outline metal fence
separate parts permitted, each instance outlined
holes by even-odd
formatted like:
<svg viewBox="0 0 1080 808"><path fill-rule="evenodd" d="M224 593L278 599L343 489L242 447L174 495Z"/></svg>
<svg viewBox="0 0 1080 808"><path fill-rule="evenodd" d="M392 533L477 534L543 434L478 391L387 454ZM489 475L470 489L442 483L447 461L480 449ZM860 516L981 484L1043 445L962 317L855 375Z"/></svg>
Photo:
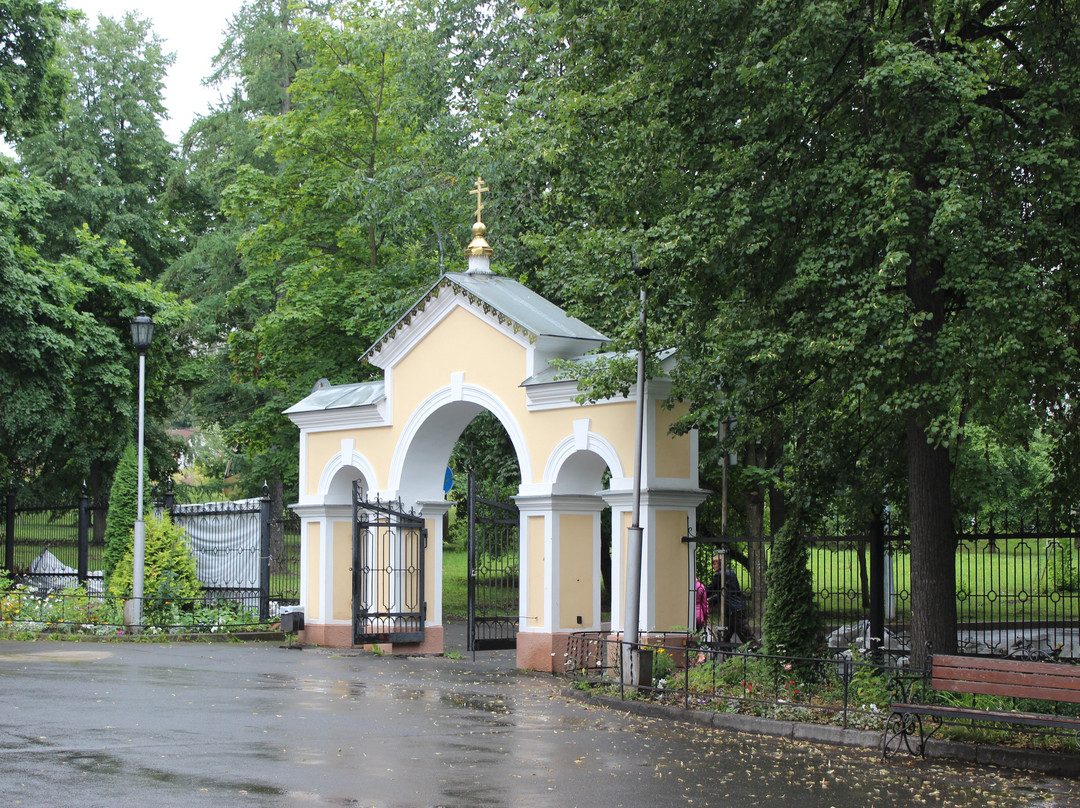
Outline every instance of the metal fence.
<svg viewBox="0 0 1080 808"><path fill-rule="evenodd" d="M196 563L197 573L206 602L232 601L258 612L262 621L270 618L269 529L269 500L250 499L233 502L215 502L173 506L170 510L171 521L185 530Z"/></svg>
<svg viewBox="0 0 1080 808"><path fill-rule="evenodd" d="M1019 522L996 531L974 524L969 532L958 534L955 556L957 589L958 643L963 652L972 654L1080 658L1080 534L1067 527L1041 527L1035 522ZM885 650L904 651L910 631L911 593L910 543L906 535L883 537L883 577L875 592L870 571L872 564L871 543L868 536L815 535L805 537L815 599L831 646L842 649L853 643L868 647L872 611L876 599L883 616ZM745 548L747 541L762 542L767 563L773 548L769 539L702 540L695 572L700 578L707 558L714 548L729 544ZM745 565L731 562L749 604L754 602L754 585ZM748 612L753 633L760 639L762 615L751 607ZM718 633L720 617L714 610L709 617L711 633ZM693 592L689 592L689 605L693 605Z"/></svg>
<svg viewBox="0 0 1080 808"><path fill-rule="evenodd" d="M291 511L276 515L271 512L269 498L265 488L262 498L228 502L178 503L171 487L165 493L162 507L169 512L173 522L185 528L196 554L199 578L208 597L239 602L257 609L264 619L275 617L280 606L299 604L300 558L300 518Z"/></svg>
<svg viewBox="0 0 1080 808"><path fill-rule="evenodd" d="M5 499L5 517L3 521L3 568L14 577L52 588L61 588L86 583L100 585L100 572L104 550L104 533L107 505L92 502L85 493L76 502L67 504L18 506L16 495L10 492Z"/></svg>
<svg viewBox="0 0 1080 808"><path fill-rule="evenodd" d="M91 502L85 494L74 504L50 505L20 505L14 492L6 496L0 547L3 552L3 568L20 587L6 595L3 611L6 622L49 625L99 622L107 626L122 626L122 612L104 592L102 573L107 504ZM300 519L289 510L275 519L270 513L268 498L240 503L220 503L184 508L168 503L173 519L181 525L212 521L220 541L203 547L196 554L198 573L204 588L200 601L185 605L188 611L230 603L251 615L226 615L227 609L206 619L215 623L225 618L233 625L272 621L281 606L299 603ZM162 625L175 625L168 614L161 614ZM82 584L82 594L62 593Z"/></svg>
<svg viewBox="0 0 1080 808"><path fill-rule="evenodd" d="M270 567L270 599L281 605L299 605L300 585L301 540L301 521L299 515L287 508L281 516L271 518L270 529L271 542Z"/></svg>

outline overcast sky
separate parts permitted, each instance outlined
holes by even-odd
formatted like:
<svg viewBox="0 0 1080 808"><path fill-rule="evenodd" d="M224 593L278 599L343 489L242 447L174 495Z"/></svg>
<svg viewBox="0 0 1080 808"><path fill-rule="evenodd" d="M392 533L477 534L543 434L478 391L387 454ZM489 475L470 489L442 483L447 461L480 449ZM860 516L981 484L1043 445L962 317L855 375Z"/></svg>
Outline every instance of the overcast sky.
<svg viewBox="0 0 1080 808"><path fill-rule="evenodd" d="M203 87L201 82L211 71L211 62L223 39L223 32L229 20L243 6L243 0L66 0L66 7L83 11L91 25L95 27L98 14L118 19L127 11L135 11L151 21L155 33L165 41L165 51L175 53L175 62L168 72L163 100L170 118L162 123L167 140L176 144L196 116L206 112L210 104L218 99L218 91Z"/></svg>

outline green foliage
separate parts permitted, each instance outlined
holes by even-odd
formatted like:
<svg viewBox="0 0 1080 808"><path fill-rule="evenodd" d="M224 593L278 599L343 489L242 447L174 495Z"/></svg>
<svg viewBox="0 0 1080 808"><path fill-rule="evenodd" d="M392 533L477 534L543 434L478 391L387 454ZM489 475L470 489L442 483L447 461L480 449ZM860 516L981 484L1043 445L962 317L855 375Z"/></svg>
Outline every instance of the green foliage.
<svg viewBox="0 0 1080 808"><path fill-rule="evenodd" d="M89 594L84 587L67 588L56 594L43 594L23 586L17 586L7 590L0 590L0 630L5 629L16 639L37 639L47 632L50 636L92 634L105 637L126 638L122 598ZM176 600L160 598L146 604L143 630L138 636L189 634L222 634L256 628L260 625L257 614L237 604L225 601L209 605L197 600Z"/></svg>
<svg viewBox="0 0 1080 808"><path fill-rule="evenodd" d="M166 513L163 517L150 516L146 521L146 534L144 580L144 611L153 612L167 607L174 602L183 603L198 596L202 588L197 576L196 564L183 528L174 524ZM115 596L131 596L133 565L133 549L129 547L113 571L108 583L108 591Z"/></svg>
<svg viewBox="0 0 1080 808"><path fill-rule="evenodd" d="M467 530L467 513L468 479L470 473L474 475L478 489L485 497L507 502L518 493L521 476L516 452L506 430L493 414L485 411L481 413L467 425L453 448L449 460L449 465L454 474L454 485L447 496L457 503L460 517L452 526L456 536L465 535L459 531Z"/></svg>
<svg viewBox="0 0 1080 808"><path fill-rule="evenodd" d="M1073 558L1074 550L1070 543L1063 543L1057 540L1047 540L1044 548L1046 587L1047 591L1061 593L1075 592L1078 587L1078 577Z"/></svg>
<svg viewBox="0 0 1080 808"><path fill-rule="evenodd" d="M50 0L6 0L0 7L0 133L10 142L31 134L58 116L65 87L63 74L57 69L54 59L61 26L69 14L60 3Z"/></svg>
<svg viewBox="0 0 1080 808"><path fill-rule="evenodd" d="M670 651L663 647L657 647L651 648L647 645L642 648L652 651L652 667L653 683L658 685L662 682L669 684L674 684L669 681L672 674L676 672L678 667L673 656Z"/></svg>
<svg viewBox="0 0 1080 808"><path fill-rule="evenodd" d="M172 169L172 147L165 139L158 120L166 115L161 96L165 74L174 57L163 52L162 41L152 32L149 21L129 12L120 21L100 16L95 28L80 19L64 27L59 63L68 77L69 91L65 98L63 121L18 144L17 151L27 172L44 180L60 192L44 224L49 236L45 253L50 259L78 251L77 233L84 224L116 245L122 240L132 252L141 278L155 278L178 250L177 232L165 221L163 202L165 182Z"/></svg>
<svg viewBox="0 0 1080 808"><path fill-rule="evenodd" d="M106 583L110 588L114 572L124 557L132 553L134 523L138 512L138 461L136 448L130 444L121 457L114 474L110 493L104 538L103 572ZM147 504L144 500L144 513Z"/></svg>
<svg viewBox="0 0 1080 808"><path fill-rule="evenodd" d="M460 549L443 551L443 612L444 618L466 618L468 613L468 583L467 554L463 545Z"/></svg>
<svg viewBox="0 0 1080 808"><path fill-rule="evenodd" d="M80 631L85 626L107 617L109 610L109 602L89 595L84 587L67 588L55 594L42 594L26 586L21 585L0 590L0 624L12 629L34 632L48 630L70 632Z"/></svg>
<svg viewBox="0 0 1080 808"><path fill-rule="evenodd" d="M515 150L516 176L543 189L520 237L541 255L536 275L545 290L632 346L629 313L636 299L630 254L650 269L650 343L679 348L673 394L692 404L684 425L710 430L733 411L739 420L733 447L745 457L761 445L767 457L774 518L808 501L836 503L867 521L889 504L896 523L911 526L913 558L935 568L935 549L951 542L953 498L978 504L978 466L962 455L990 442L1010 453L1044 429L1057 447L1059 483L1075 464L1076 318L1075 287L1080 231L1065 209L1080 199L1080 101L1071 90L1080 74L1077 7L1067 4L864 3L845 0L799 3L757 2L540 3L530 7L541 58L515 94L500 143ZM920 609L914 642L950 643L955 633L948 610ZM930 604L952 597L950 569L914 579L916 602ZM574 239L552 239L569 227Z"/></svg>
<svg viewBox="0 0 1080 808"><path fill-rule="evenodd" d="M887 671L872 665L862 665L856 664L848 686L851 703L855 708L863 710L884 711L893 699L894 694L890 688L890 676ZM866 659L863 655L853 652L852 658L857 663Z"/></svg>
<svg viewBox="0 0 1080 808"><path fill-rule="evenodd" d="M59 436L63 419L56 415L72 405L70 382L78 362L77 328L71 302L77 293L71 281L54 265L43 260L37 251L41 242L40 225L44 207L51 195L42 183L22 177L7 158L0 158L0 361L0 472L10 479L27 477L37 454Z"/></svg>
<svg viewBox="0 0 1080 808"><path fill-rule="evenodd" d="M5 158L0 158L0 378L0 475L31 485L39 498L67 497L85 480L93 496L99 497L131 429L135 408L134 364L127 323L141 308L151 312L165 334L179 316L174 299L138 279L128 248L106 242L83 227L72 233L77 249L52 261L43 256L50 206L59 196L40 179L26 176ZM158 339L151 352L148 409L153 414L162 380L167 377L166 340ZM149 445L163 444L158 432L148 431ZM156 451L152 456L165 468L169 454Z"/></svg>
<svg viewBox="0 0 1080 808"><path fill-rule="evenodd" d="M196 342L208 347L187 370L203 387L196 401L202 420L221 424L232 445L241 448L240 469L251 480L277 479L295 488L297 432L282 412L324 377L336 382L361 380L372 371L356 368L355 359L439 274L454 224L468 225L450 203L463 146L460 118L450 115L445 70L428 18L407 6L389 9L364 3L309 4L302 10L262 1L249 3L234 20L217 62L216 79L240 77L242 90L194 130L188 144L194 170L177 184L192 189L217 210L204 222L195 253L170 268L169 284L198 298L200 311L189 327Z"/></svg>
<svg viewBox="0 0 1080 808"><path fill-rule="evenodd" d="M762 639L764 653L782 656L809 658L816 657L821 649L820 619L815 604L806 544L790 520L773 540L773 548L767 578L768 586Z"/></svg>

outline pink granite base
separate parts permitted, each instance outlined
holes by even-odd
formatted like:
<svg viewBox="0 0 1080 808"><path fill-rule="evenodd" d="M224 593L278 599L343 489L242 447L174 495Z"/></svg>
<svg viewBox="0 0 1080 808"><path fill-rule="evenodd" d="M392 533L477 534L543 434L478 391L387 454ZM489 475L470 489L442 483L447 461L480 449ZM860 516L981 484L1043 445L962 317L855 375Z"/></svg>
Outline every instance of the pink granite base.
<svg viewBox="0 0 1080 808"><path fill-rule="evenodd" d="M523 670L533 670L549 673L562 673L568 644L569 633L548 633L522 632L517 635L517 647L516 666Z"/></svg>
<svg viewBox="0 0 1080 808"><path fill-rule="evenodd" d="M298 640L300 644L339 648L355 647L352 641L352 626L339 624L329 625L307 623L304 629L298 633ZM370 650L377 648L383 653L412 655L421 654L438 655L444 653L444 626L430 626L425 628L425 639L418 643L390 643L364 644L364 648Z"/></svg>

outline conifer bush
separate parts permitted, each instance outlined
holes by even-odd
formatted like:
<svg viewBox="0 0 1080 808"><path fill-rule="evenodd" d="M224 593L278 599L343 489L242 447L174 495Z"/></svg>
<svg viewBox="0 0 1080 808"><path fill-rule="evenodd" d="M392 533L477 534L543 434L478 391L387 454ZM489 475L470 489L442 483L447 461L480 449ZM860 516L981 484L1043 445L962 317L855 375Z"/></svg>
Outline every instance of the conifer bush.
<svg viewBox="0 0 1080 808"><path fill-rule="evenodd" d="M763 624L763 649L766 654L791 657L810 658L817 656L821 649L820 617L816 608L807 547L797 527L797 520L789 519L775 537L767 577L767 588L765 614Z"/></svg>
<svg viewBox="0 0 1080 808"><path fill-rule="evenodd" d="M115 568L126 552L130 555L133 542L134 523L137 516L138 483L137 474L137 454L134 446L130 444L123 454L117 466L111 487L104 540L103 572L107 587Z"/></svg>
<svg viewBox="0 0 1080 808"><path fill-rule="evenodd" d="M183 528L174 524L166 513L160 517L151 515L146 521L146 538L144 572L144 595L147 609L170 602L190 601L200 596L201 584L197 576L196 563ZM133 580L133 549L130 545L114 569L109 585L110 594L121 597L131 596Z"/></svg>

